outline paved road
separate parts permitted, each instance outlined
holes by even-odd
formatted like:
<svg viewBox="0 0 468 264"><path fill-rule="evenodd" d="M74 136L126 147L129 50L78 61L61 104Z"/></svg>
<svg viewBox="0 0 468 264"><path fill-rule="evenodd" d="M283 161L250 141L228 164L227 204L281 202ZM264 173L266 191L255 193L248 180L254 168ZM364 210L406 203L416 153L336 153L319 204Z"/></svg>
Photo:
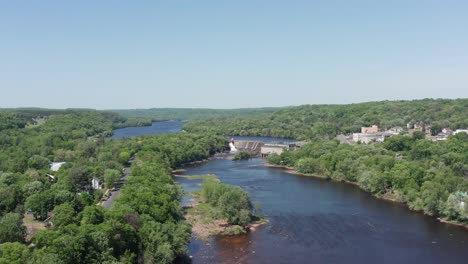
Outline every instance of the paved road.
<svg viewBox="0 0 468 264"><path fill-rule="evenodd" d="M114 202L116 200L117 200L120 195L120 190L123 185L128 178L129 175L131 171L130 167L125 167L123 171L125 173L124 174L120 179L114 186L114 191L110 191L111 195L103 204L103 207L108 208L110 208Z"/></svg>

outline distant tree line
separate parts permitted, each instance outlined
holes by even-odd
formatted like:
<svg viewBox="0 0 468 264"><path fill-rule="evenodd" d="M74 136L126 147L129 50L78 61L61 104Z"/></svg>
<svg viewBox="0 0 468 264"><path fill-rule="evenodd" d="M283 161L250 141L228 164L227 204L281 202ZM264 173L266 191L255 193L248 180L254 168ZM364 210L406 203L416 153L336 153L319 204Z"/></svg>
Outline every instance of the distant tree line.
<svg viewBox="0 0 468 264"><path fill-rule="evenodd" d="M304 139L333 139L337 134L359 132L362 126L377 125L384 129L396 126L406 127L407 124L430 124L434 129L433 133L437 133L443 128L448 127L454 129L468 127L468 99L423 99L425 100L401 101L387 101L363 103L344 105L306 105L279 109L270 113L264 113L260 114L252 112L244 115L234 115L228 118L224 117L216 117L197 120L190 120L184 125L184 129L190 132L207 132L232 136L259 136Z"/></svg>
<svg viewBox="0 0 468 264"><path fill-rule="evenodd" d="M128 118L148 118L155 121L170 120L194 120L212 118L227 118L243 116L248 116L253 114L262 115L271 113L281 108L253 108L231 109L212 109L194 108L196 109L188 108L153 108L149 109L132 109L110 110Z"/></svg>

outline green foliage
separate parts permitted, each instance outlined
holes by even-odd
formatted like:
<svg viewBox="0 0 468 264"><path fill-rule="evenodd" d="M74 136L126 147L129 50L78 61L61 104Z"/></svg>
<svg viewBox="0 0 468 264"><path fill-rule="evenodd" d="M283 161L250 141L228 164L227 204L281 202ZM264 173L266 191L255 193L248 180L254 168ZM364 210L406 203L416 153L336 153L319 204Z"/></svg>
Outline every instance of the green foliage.
<svg viewBox="0 0 468 264"><path fill-rule="evenodd" d="M39 193L36 193L27 198L25 205L25 208L29 210L29 209L33 211L33 214L36 219L40 219L43 220L47 218L48 212L52 210L53 209L55 204L54 202L54 198L53 194L47 191L43 191Z"/></svg>
<svg viewBox="0 0 468 264"><path fill-rule="evenodd" d="M299 172L307 174L314 174L321 175L325 172L324 169L320 163L321 162L317 159L311 158L304 158L297 161L295 167Z"/></svg>
<svg viewBox="0 0 468 264"><path fill-rule="evenodd" d="M0 264L21 264L26 263L28 259L30 254L29 250L26 246L22 244L17 242L12 242L14 243L6 243L0 244ZM42 262L45 263L47 262Z"/></svg>
<svg viewBox="0 0 468 264"><path fill-rule="evenodd" d="M162 224L154 221L147 221L139 231L142 239L142 243L145 249L144 254L145 263L172 263L176 256L186 253L186 246L187 242L190 238L190 226L184 223L167 222Z"/></svg>
<svg viewBox="0 0 468 264"><path fill-rule="evenodd" d="M135 117L140 118L149 118L153 120L157 120L161 121L166 120L188 120L212 118L230 118L236 116L248 116L252 114L268 114L280 108L255 108L233 109L204 109L196 108L198 109L182 108L154 108L150 109L142 109L120 110L111 110L130 119Z"/></svg>
<svg viewBox="0 0 468 264"><path fill-rule="evenodd" d="M457 99L453 100L445 99L424 99L409 101L391 101L373 102L345 105L307 105L277 109L272 112L257 113L252 111L248 114L236 114L228 118L213 116L197 120L190 120L184 124L184 129L190 132L208 132L222 135L239 136L259 136L304 139L330 139L340 133L359 132L362 126L377 125L385 129L397 126L406 127L407 123L413 125L417 123L432 124L438 127L449 127L453 129L468 127L468 99Z"/></svg>
<svg viewBox="0 0 468 264"><path fill-rule="evenodd" d="M228 227L227 227L223 233L225 235L238 235L246 233L245 229L241 226L237 225L233 225Z"/></svg>
<svg viewBox="0 0 468 264"><path fill-rule="evenodd" d="M21 242L24 240L25 232L25 228L22 224L21 216L16 213L9 213L0 218L0 243L11 242Z"/></svg>
<svg viewBox="0 0 468 264"><path fill-rule="evenodd" d="M444 206L444 213L447 217L448 219L453 220L457 220L463 222L468 222L468 196L466 192L465 193L459 192L454 193L450 194Z"/></svg>
<svg viewBox="0 0 468 264"><path fill-rule="evenodd" d="M24 261L18 253L4 254L24 263L135 263L142 259L149 263L171 263L177 256L186 252L191 228L183 222L180 203L182 192L172 179L170 172L188 162L204 159L217 152L225 150L227 142L225 138L209 135L183 134L148 136L119 140L104 140L104 136L111 135L111 129L125 124L128 120L115 114L88 110L41 111L37 110L28 110L19 114L0 114L0 118L5 117L9 123L0 128L0 242L23 241L24 229L19 212L32 210L35 218L42 220L51 215L52 228L38 232L32 238L31 254L24 255ZM89 192L91 177L103 178L107 186L111 186L120 178L123 165L137 152L138 156L133 164L132 172L112 210L108 210L96 205L95 196L99 196L99 191ZM49 162L53 161L68 161L57 171L49 171ZM30 123L39 113L45 123L36 124ZM53 174L54 180L50 180L46 174ZM11 263L2 256L1 260Z"/></svg>
<svg viewBox="0 0 468 264"><path fill-rule="evenodd" d="M55 207L53 211L54 214L53 221L54 226L59 227L69 225L75 222L75 211L74 207L70 204L69 203L65 203Z"/></svg>
<svg viewBox="0 0 468 264"><path fill-rule="evenodd" d="M40 169L44 169L48 167L50 163L50 162L47 158L37 155L35 155L28 159L28 166L29 168Z"/></svg>
<svg viewBox="0 0 468 264"><path fill-rule="evenodd" d="M233 160L247 160L251 158L251 156L249 152L244 150L243 150L241 151L240 151L234 155Z"/></svg>
<svg viewBox="0 0 468 264"><path fill-rule="evenodd" d="M104 221L105 211L103 207L94 205L90 205L85 207L83 211L80 213L80 217L81 221L80 220L81 225L92 224L92 225L96 225L101 223Z"/></svg>
<svg viewBox="0 0 468 264"><path fill-rule="evenodd" d="M214 207L222 218L226 219L229 224L245 226L251 222L251 217L252 205L248 193L244 191L239 187L220 183L219 180L207 179L202 183L202 196L210 205Z"/></svg>
<svg viewBox="0 0 468 264"><path fill-rule="evenodd" d="M121 172L119 170L111 169L106 169L104 172L104 184L106 188L110 188L119 180L121 176Z"/></svg>

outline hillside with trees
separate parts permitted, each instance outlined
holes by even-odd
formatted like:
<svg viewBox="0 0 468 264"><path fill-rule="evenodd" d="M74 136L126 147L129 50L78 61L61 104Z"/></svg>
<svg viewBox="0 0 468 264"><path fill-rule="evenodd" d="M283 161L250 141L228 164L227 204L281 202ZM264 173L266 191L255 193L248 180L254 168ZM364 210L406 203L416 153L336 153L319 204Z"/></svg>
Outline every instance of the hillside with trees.
<svg viewBox="0 0 468 264"><path fill-rule="evenodd" d="M417 124L431 124L435 133L439 132L446 127L454 129L468 127L468 99L424 99L409 101L389 101L373 102L343 105L305 105L280 109L271 113L259 115L254 113L242 116L235 116L228 118L209 118L202 120L191 120L184 125L184 129L190 132L207 132L232 136L259 136L302 139L330 139L341 133L347 133L358 132L364 126L377 125L382 128L388 128L396 126L406 127L408 123L412 125Z"/></svg>
<svg viewBox="0 0 468 264"><path fill-rule="evenodd" d="M231 109L185 108L153 108L149 109L123 109L109 110L119 114L128 118L147 118L155 121L172 120L194 120L212 118L229 118L243 116L248 116L253 114L261 116L271 113L281 108L253 108Z"/></svg>

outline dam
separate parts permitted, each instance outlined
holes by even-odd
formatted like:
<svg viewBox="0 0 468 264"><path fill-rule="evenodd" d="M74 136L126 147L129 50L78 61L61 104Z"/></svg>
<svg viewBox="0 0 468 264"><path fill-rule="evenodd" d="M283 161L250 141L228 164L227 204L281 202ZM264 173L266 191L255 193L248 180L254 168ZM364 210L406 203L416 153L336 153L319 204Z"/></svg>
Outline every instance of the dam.
<svg viewBox="0 0 468 264"><path fill-rule="evenodd" d="M263 159L271 154L281 154L285 150L294 150L301 147L305 142L290 142L282 143L284 142L272 143L268 143L256 140L237 140L233 138L230 140L231 151L236 151L238 150L243 151L247 151L253 156L261 156Z"/></svg>

